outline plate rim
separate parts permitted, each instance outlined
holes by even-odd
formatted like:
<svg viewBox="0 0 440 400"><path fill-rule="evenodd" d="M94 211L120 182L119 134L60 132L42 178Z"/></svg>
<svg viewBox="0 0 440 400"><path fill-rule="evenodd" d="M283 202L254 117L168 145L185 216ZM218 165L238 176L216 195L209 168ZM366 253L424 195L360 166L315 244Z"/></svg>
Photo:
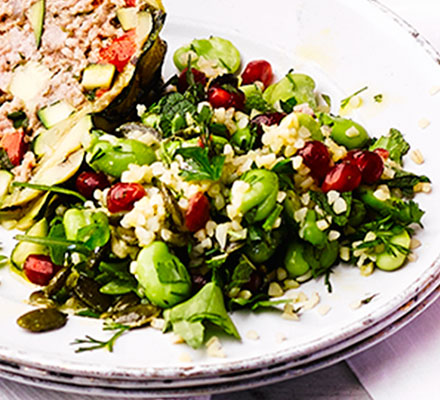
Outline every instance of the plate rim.
<svg viewBox="0 0 440 400"><path fill-rule="evenodd" d="M306 354L310 354L317 345L324 340L321 336L312 342L309 342L299 350L295 348L288 352L284 349L254 357L229 362L224 364L167 366L155 367L110 367L100 366L100 371L96 371L96 364L89 362L81 361L61 360L53 358L41 362L42 355L38 353L31 353L13 349L0 345L0 359L9 362L25 366L38 366L39 369L82 376L98 377L102 376L129 379L155 380L160 379L186 379L192 377L198 377L228 374L235 371L267 367L269 364L278 363L300 359ZM329 357L332 353L330 348L349 339L353 339L362 332L373 326L380 320L385 320L397 309L403 306L408 299L416 296L426 288L432 288L434 282L440 280L440 253L426 270L410 286L406 287L404 296L394 296L394 307L382 306L344 327L340 334L333 336L331 343L324 350L329 349ZM389 21L398 25L402 31L411 36L436 64L440 68L440 53L432 46L428 40L403 18L377 0L362 0L364 4L368 4L385 14L389 19Z"/></svg>

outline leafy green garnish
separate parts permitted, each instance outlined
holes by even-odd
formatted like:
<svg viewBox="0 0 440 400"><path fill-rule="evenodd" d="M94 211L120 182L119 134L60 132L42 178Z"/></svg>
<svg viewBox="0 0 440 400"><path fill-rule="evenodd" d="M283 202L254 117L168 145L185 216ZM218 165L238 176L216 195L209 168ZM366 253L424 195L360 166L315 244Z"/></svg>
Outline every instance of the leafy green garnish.
<svg viewBox="0 0 440 400"><path fill-rule="evenodd" d="M85 347L80 347L75 350L76 353L95 350L100 349L106 349L111 352L113 352L114 344L117 339L127 331L130 330L130 327L125 325L110 323L112 324L106 324L103 329L106 331L111 330L116 330L115 334L111 338L106 341L99 340L95 339L88 335L85 336L85 339L77 339L72 342L71 345L88 345Z"/></svg>
<svg viewBox="0 0 440 400"><path fill-rule="evenodd" d="M18 241L23 241L38 244L49 247L54 246L65 247L66 251L77 252L86 255L91 255L91 250L87 248L84 244L78 241L73 241L65 239L53 238L48 238L36 236L22 235L17 235L13 238Z"/></svg>
<svg viewBox="0 0 440 400"><path fill-rule="evenodd" d="M186 114L188 113L191 115L195 114L197 109L195 104L189 100L183 95L177 92L173 92L161 98L161 100L155 105L150 108L147 113L142 116L143 122L149 125L149 121L154 120L158 125L153 127L160 129L165 137L169 136L177 131L186 127ZM156 116L152 120L151 116Z"/></svg>
<svg viewBox="0 0 440 400"><path fill-rule="evenodd" d="M378 94L374 96L374 101L378 103L381 103L383 100L383 96L382 94Z"/></svg>
<svg viewBox="0 0 440 400"><path fill-rule="evenodd" d="M63 265L65 257L66 251L67 246L63 245L50 245L49 248L49 252L52 262L57 265ZM51 226L49 231L48 238L58 240L58 239L62 240L66 239L64 227L62 223L56 223Z"/></svg>
<svg viewBox="0 0 440 400"><path fill-rule="evenodd" d="M240 288L245 284L249 282L251 275L256 269L250 260L243 253L240 258L239 262L234 269L232 275L228 288L229 289L236 287Z"/></svg>
<svg viewBox="0 0 440 400"><path fill-rule="evenodd" d="M267 232L273 230L273 227L277 219L280 215L283 210L283 207L279 204L277 204L269 216L267 217L262 226L263 230Z"/></svg>
<svg viewBox="0 0 440 400"><path fill-rule="evenodd" d="M15 167L14 166L11 161L8 155L8 154L4 148L0 148L0 169L6 170L10 170Z"/></svg>
<svg viewBox="0 0 440 400"><path fill-rule="evenodd" d="M75 197L79 199L84 203L87 199L83 196L77 192L72 190L67 189L57 186L51 186L40 184L36 184L25 182L14 182L11 184L15 187L19 187L32 189L41 191L52 192L66 195Z"/></svg>
<svg viewBox="0 0 440 400"><path fill-rule="evenodd" d="M280 100L280 106L282 110L286 113L291 113L298 102L296 98L294 97L292 97L285 101Z"/></svg>
<svg viewBox="0 0 440 400"><path fill-rule="evenodd" d="M102 212L93 213L93 223L89 225L83 227L78 230L76 238L85 244L85 246L91 250L104 246L110 239L110 231L108 217Z"/></svg>
<svg viewBox="0 0 440 400"><path fill-rule="evenodd" d="M193 147L180 148L176 153L182 155L185 160L187 165L182 168L180 175L183 176L186 181L203 180L211 180L216 181L220 179L225 159L226 156L220 155L209 158L208 154L208 150L197 146Z"/></svg>
<svg viewBox="0 0 440 400"><path fill-rule="evenodd" d="M332 217L332 222L340 226L343 226L347 225L348 219L350 215L351 209L352 200L352 196L351 192L346 192L339 194L345 201L347 205L347 210L340 214L336 214L332 206L328 202L327 196L324 192L319 192L311 191L310 196L313 201L318 204L321 209L328 215Z"/></svg>
<svg viewBox="0 0 440 400"><path fill-rule="evenodd" d="M112 295L120 295L128 293L132 291L136 292L137 288L137 282L133 275L129 272L129 261L124 260L117 262L106 262L102 261L99 265L100 276L99 274L95 280L99 283L103 285L100 289L101 293Z"/></svg>
<svg viewBox="0 0 440 400"><path fill-rule="evenodd" d="M331 108L331 97L329 95L325 94L321 94L321 96L329 108L330 106Z"/></svg>
<svg viewBox="0 0 440 400"><path fill-rule="evenodd" d="M348 105L351 99L368 89L368 86L365 86L352 94L349 96L341 100L340 108L343 109Z"/></svg>
<svg viewBox="0 0 440 400"><path fill-rule="evenodd" d="M402 165L402 157L407 154L410 148L409 144L408 144L399 130L392 128L387 135L380 137L370 148L371 151L375 149L380 148L387 150L389 154L390 159Z"/></svg>
<svg viewBox="0 0 440 400"><path fill-rule="evenodd" d="M170 309L165 310L164 315L167 326L172 326L173 330L179 334L188 344L194 348L200 347L203 342L205 328L204 323L209 322L223 329L227 333L237 338L241 338L225 308L221 289L215 283L210 282L201 289L198 293L188 300Z"/></svg>
<svg viewBox="0 0 440 400"><path fill-rule="evenodd" d="M27 128L29 124L29 120L27 116L24 111L17 111L7 115L7 118L12 121L13 125L14 128L17 129L21 128L25 129Z"/></svg>
<svg viewBox="0 0 440 400"><path fill-rule="evenodd" d="M245 112L246 112L250 113L252 110L256 110L264 113L270 111L272 108L269 104L263 97L263 94L260 89L252 91L247 97L246 95L245 104Z"/></svg>
<svg viewBox="0 0 440 400"><path fill-rule="evenodd" d="M414 196L414 186L419 183L431 183L430 179L426 176L422 175L421 176L401 170L395 170L395 176L391 179L384 180L380 183L385 183L390 189L395 188L399 188L402 192L403 196L410 198Z"/></svg>

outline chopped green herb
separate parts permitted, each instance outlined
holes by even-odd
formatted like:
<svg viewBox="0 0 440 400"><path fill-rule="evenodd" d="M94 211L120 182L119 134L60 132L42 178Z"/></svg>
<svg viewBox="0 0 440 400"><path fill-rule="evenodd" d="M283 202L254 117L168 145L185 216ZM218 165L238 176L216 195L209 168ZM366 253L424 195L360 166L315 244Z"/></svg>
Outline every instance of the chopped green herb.
<svg viewBox="0 0 440 400"><path fill-rule="evenodd" d="M66 195L76 197L84 203L87 199L76 191L71 190L56 186L51 186L40 184L36 184L25 182L13 182L12 185L16 187L19 187L32 189L37 190L57 193Z"/></svg>
<svg viewBox="0 0 440 400"><path fill-rule="evenodd" d="M381 103L383 100L383 96L382 94L378 94L374 96L374 101L378 103Z"/></svg>
<svg viewBox="0 0 440 400"><path fill-rule="evenodd" d="M341 109L344 109L349 103L351 99L368 89L368 86L365 86L357 91L351 95L341 100L341 104L340 105Z"/></svg>
<svg viewBox="0 0 440 400"><path fill-rule="evenodd" d="M211 180L216 181L220 179L225 159L225 156L215 156L210 159L208 155L208 150L200 147L188 147L179 149L176 153L183 156L187 165L183 167L180 175L184 177L184 179L188 181L199 180Z"/></svg>
<svg viewBox="0 0 440 400"><path fill-rule="evenodd" d="M21 128L25 129L29 126L29 121L27 116L24 111L17 111L7 115L8 119L12 121L13 125L14 128L17 129Z"/></svg>

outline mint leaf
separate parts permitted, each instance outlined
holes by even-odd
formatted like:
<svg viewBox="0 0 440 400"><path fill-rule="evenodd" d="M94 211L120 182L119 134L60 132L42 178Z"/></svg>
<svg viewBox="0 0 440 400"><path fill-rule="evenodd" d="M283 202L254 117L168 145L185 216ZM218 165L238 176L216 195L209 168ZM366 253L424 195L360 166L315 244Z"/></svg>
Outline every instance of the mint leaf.
<svg viewBox="0 0 440 400"><path fill-rule="evenodd" d="M171 326L186 337L189 341L188 344L195 348L199 347L203 343L205 323L209 322L223 329L226 333L240 339L239 334L228 314L225 308L224 301L221 289L215 283L210 282L201 289L198 293L188 300L170 309L165 310L164 316L167 326ZM181 323L184 320L185 324ZM199 323L196 325L192 324Z"/></svg>

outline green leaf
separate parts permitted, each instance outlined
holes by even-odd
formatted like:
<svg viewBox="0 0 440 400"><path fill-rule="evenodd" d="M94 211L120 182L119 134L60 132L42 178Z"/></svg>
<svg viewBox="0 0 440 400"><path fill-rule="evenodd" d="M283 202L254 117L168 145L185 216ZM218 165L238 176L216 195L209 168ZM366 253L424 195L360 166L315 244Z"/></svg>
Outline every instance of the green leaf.
<svg viewBox="0 0 440 400"><path fill-rule="evenodd" d="M51 186L40 184L34 184L26 182L14 182L13 181L12 186L16 187L20 187L32 189L37 190L62 194L71 196L76 197L82 201L84 203L87 199L76 191L71 190L56 186Z"/></svg>
<svg viewBox="0 0 440 400"><path fill-rule="evenodd" d="M24 111L17 111L7 115L7 118L12 121L13 125L14 128L17 129L21 128L25 129L29 126L29 121L27 116Z"/></svg>
<svg viewBox="0 0 440 400"><path fill-rule="evenodd" d="M132 291L136 291L137 287L136 281L119 280L114 280L109 282L105 285L100 288L100 292L105 294L112 295L120 295L128 293Z"/></svg>
<svg viewBox="0 0 440 400"><path fill-rule="evenodd" d="M414 196L414 186L419 183L431 183L430 179L426 176L419 176L415 174L401 170L396 170L393 178L381 181L381 183L385 183L390 189L395 188L399 188L404 196L410 198Z"/></svg>
<svg viewBox="0 0 440 400"><path fill-rule="evenodd" d="M326 193L311 191L310 194L311 199L328 215L332 217L332 222L340 226L345 226L347 224L351 210L352 196L351 192L345 192L340 194L345 201L347 205L347 209L344 213L340 214L336 214L332 206L328 202Z"/></svg>
<svg viewBox="0 0 440 400"><path fill-rule="evenodd" d="M194 348L199 348L203 343L204 334L205 328L201 322L189 322L185 320L174 322L173 327L173 332L183 338L187 344Z"/></svg>
<svg viewBox="0 0 440 400"><path fill-rule="evenodd" d="M374 101L378 103L381 103L383 100L383 96L382 94L378 94L374 96Z"/></svg>
<svg viewBox="0 0 440 400"><path fill-rule="evenodd" d="M352 98L358 95L369 88L367 87L369 86L365 86L357 91L351 95L347 97L342 100L340 105L341 109L345 108L349 103Z"/></svg>
<svg viewBox="0 0 440 400"><path fill-rule="evenodd" d="M15 167L14 166L11 162L9 157L8 154L4 148L0 148L0 169L11 171L10 170Z"/></svg>
<svg viewBox="0 0 440 400"><path fill-rule="evenodd" d="M49 248L49 252L52 262L57 265L63 265L67 248L67 245L50 245ZM48 237L52 239L65 239L65 233L64 228L62 223L58 223L53 225L52 225L49 232Z"/></svg>
<svg viewBox="0 0 440 400"><path fill-rule="evenodd" d="M93 214L93 219L95 223L83 227L78 230L77 235L77 239L85 244L85 246L91 250L104 246L108 242L110 238L110 231L108 219L106 215L102 212L98 212Z"/></svg>
<svg viewBox="0 0 440 400"><path fill-rule="evenodd" d="M232 275L230 282L228 286L228 290L234 287L240 287L249 282L252 272L257 269L246 256L242 254L239 262L234 269Z"/></svg>
<svg viewBox="0 0 440 400"><path fill-rule="evenodd" d="M375 149L380 148L386 149L389 153L390 159L402 165L402 157L407 154L410 148L409 144L408 144L399 130L392 128L387 135L380 137L370 148L371 151Z"/></svg>
<svg viewBox="0 0 440 400"><path fill-rule="evenodd" d="M175 153L182 155L185 160L187 165L183 167L180 175L183 176L186 181L203 180L211 180L216 181L220 179L222 172L225 159L225 156L215 156L210 159L208 155L208 150L197 146L191 147L181 148Z"/></svg>
<svg viewBox="0 0 440 400"><path fill-rule="evenodd" d="M263 230L267 231L265 232L269 232L272 230L275 223L277 219L280 215L283 210L283 206L279 204L277 204L274 209L269 215L266 219L262 226Z"/></svg>
<svg viewBox="0 0 440 400"><path fill-rule="evenodd" d="M211 282L206 285L194 296L185 302L165 311L164 315L167 325L172 325L174 330L174 325L181 321L185 321L191 323L197 322L202 323L209 322L223 329L227 333L237 338L241 338L239 334L228 314L224 305L224 301L221 289L215 283ZM203 330L198 328L194 329L192 326L191 331L196 333L198 337L191 336L191 343L198 345L203 342ZM185 328L189 328L187 325Z"/></svg>
<svg viewBox="0 0 440 400"><path fill-rule="evenodd" d="M295 104L296 106L298 102L295 97L291 97L291 98L285 101L280 100L280 106L281 108L284 112L289 114L290 113L293 111Z"/></svg>

